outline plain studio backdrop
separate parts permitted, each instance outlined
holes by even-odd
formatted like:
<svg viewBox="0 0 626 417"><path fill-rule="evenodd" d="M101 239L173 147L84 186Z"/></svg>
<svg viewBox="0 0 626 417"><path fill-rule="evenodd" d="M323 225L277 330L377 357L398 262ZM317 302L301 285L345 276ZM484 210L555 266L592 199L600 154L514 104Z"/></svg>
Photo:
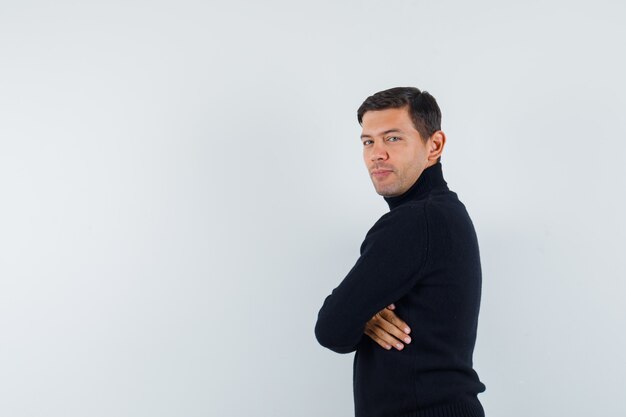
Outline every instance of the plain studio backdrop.
<svg viewBox="0 0 626 417"><path fill-rule="evenodd" d="M356 110L369 94L395 86L415 86L433 93L441 107L448 140L442 160L445 178L466 205L478 232L483 268L483 294L474 365L487 390L479 396L489 416L623 416L626 361L624 282L626 109L625 8L622 2L353 1L337 2L214 2L198 1L0 2L0 415L13 417L182 416L351 416L353 354L339 355L317 345L313 330L323 300L351 269L366 231L389 208L373 189L362 161Z"/></svg>

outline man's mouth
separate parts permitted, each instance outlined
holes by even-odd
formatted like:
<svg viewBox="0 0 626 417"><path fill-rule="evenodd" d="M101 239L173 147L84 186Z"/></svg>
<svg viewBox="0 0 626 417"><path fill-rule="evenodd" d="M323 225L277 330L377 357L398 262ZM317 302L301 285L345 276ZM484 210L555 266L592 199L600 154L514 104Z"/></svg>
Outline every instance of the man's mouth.
<svg viewBox="0 0 626 417"><path fill-rule="evenodd" d="M387 176L393 172L393 170L387 169L376 169L371 171L371 175L376 178L383 178Z"/></svg>

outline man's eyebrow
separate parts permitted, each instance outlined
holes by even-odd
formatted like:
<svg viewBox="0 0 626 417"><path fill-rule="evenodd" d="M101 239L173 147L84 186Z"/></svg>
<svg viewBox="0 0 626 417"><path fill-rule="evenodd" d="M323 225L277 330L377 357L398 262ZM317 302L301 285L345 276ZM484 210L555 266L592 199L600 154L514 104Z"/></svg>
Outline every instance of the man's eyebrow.
<svg viewBox="0 0 626 417"><path fill-rule="evenodd" d="M405 133L399 129L390 129L385 131L384 131L379 135L385 135L391 133ZM362 140L364 138L369 138L373 137L371 135L363 134L361 136Z"/></svg>

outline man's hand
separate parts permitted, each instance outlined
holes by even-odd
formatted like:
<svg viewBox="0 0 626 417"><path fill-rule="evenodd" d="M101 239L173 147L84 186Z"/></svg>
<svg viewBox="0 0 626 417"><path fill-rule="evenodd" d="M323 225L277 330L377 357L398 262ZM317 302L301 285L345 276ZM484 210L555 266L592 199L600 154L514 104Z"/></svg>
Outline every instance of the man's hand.
<svg viewBox="0 0 626 417"><path fill-rule="evenodd" d="M404 347L403 341L408 344L411 340L407 334L411 332L407 324L403 321L393 312L396 305L392 304L374 315L366 324L364 333L384 348L388 350L394 347L398 350L402 350Z"/></svg>

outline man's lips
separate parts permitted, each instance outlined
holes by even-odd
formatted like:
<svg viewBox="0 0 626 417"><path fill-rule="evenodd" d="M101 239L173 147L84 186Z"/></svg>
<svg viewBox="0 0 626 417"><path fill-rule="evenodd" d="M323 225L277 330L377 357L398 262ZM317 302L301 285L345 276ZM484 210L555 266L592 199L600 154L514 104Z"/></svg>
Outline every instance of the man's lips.
<svg viewBox="0 0 626 417"><path fill-rule="evenodd" d="M371 175L377 178L381 178L385 177L393 172L393 170L389 169L375 169L371 171Z"/></svg>

